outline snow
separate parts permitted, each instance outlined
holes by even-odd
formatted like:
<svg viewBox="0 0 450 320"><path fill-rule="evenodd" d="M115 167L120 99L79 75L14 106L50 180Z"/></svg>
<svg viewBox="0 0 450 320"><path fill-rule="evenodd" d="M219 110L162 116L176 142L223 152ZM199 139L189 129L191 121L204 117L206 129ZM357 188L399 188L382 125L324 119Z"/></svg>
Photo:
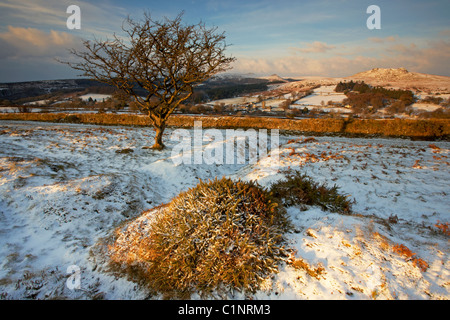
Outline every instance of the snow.
<svg viewBox="0 0 450 320"><path fill-rule="evenodd" d="M341 113L351 113L353 112L352 109L340 107L336 107L320 106L309 106L306 108L310 108L310 110L316 110L320 112L321 112L330 113L328 112L334 113L332 112ZM290 108L302 109L307 106L295 105L291 105Z"/></svg>
<svg viewBox="0 0 450 320"><path fill-rule="evenodd" d="M15 107L0 107L0 113L17 113L19 112L19 108ZM37 113L41 112L45 110L49 110L47 108L43 108L31 107L29 110L29 112Z"/></svg>
<svg viewBox="0 0 450 320"><path fill-rule="evenodd" d="M0 113L13 113L18 112L18 108L14 107L0 107Z"/></svg>
<svg viewBox="0 0 450 320"><path fill-rule="evenodd" d="M282 99L272 98L273 99L264 100L264 103L265 107L278 108L280 105L281 104L286 101L286 99ZM259 106L257 107L262 107L262 103L259 103L255 105Z"/></svg>
<svg viewBox="0 0 450 320"><path fill-rule="evenodd" d="M296 231L289 234L287 246L294 249L294 257L303 259L311 266L322 266L326 271L317 278L283 263L278 274L265 282L262 289L253 295L256 299L449 299L450 272L448 238L436 229L435 224L449 222L450 200L448 193L450 143L401 140L397 139L363 139L336 137L316 137L308 140L303 136L280 136L281 147L254 164L209 165L205 164L175 165L170 152L178 142L169 140L174 129L167 129L164 138L168 149L160 152L142 148L153 144L154 132L151 128L105 127L89 125L18 122L1 121L0 128L0 295L7 299L42 299L57 298L80 299L143 299L148 297L146 290L122 277L110 273L98 243L109 237L116 227L125 225L143 212L168 201L180 192L196 185L198 181L228 176L234 179L256 180L265 187L284 177L283 170L294 169L304 172L317 181L339 186L340 191L356 201L353 207L354 215L343 215L323 211L317 207L309 207L305 212L294 206L287 209ZM430 265L423 271L391 249L396 244L403 244ZM80 289L69 289L66 283L71 275L67 270L72 265L80 266ZM134 152L125 154L115 152L130 147ZM398 217L398 223L388 222L393 215ZM241 295L230 295L229 299L242 299Z"/></svg>
<svg viewBox="0 0 450 320"><path fill-rule="evenodd" d="M257 97L242 96L242 97L229 98L225 99L215 100L207 103L207 104L212 106L216 105L220 105L222 103L225 105L242 105L248 103L253 103L257 101Z"/></svg>
<svg viewBox="0 0 450 320"><path fill-rule="evenodd" d="M89 100L89 98L92 98L92 100L101 101L105 100L111 97L111 95L107 94L87 93L89 94L82 95L78 97L85 101Z"/></svg>
<svg viewBox="0 0 450 320"><path fill-rule="evenodd" d="M322 100L325 105L329 102L327 101L337 102L341 102L347 97L343 94L334 92L335 86L321 86L321 87L314 89L312 94L294 102L292 106L297 105L301 107L315 106L319 106L322 104Z"/></svg>
<svg viewBox="0 0 450 320"><path fill-rule="evenodd" d="M442 108L442 106L434 104L428 103L415 103L410 106L415 110L418 110L431 112L436 110L440 108Z"/></svg>
<svg viewBox="0 0 450 320"><path fill-rule="evenodd" d="M39 100L35 101L24 103L24 105L41 105L46 104L50 101L46 100Z"/></svg>

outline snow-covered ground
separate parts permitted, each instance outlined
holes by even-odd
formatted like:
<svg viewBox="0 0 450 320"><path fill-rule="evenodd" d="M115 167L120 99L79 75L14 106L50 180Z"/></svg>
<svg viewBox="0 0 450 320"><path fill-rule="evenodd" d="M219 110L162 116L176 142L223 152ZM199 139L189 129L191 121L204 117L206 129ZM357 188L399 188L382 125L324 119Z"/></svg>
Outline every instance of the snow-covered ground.
<svg viewBox="0 0 450 320"><path fill-rule="evenodd" d="M0 113L17 113L19 112L19 108L15 107L0 107ZM41 112L46 109L41 108L33 107L29 109L28 112L34 112L36 113Z"/></svg>
<svg viewBox="0 0 450 320"><path fill-rule="evenodd" d="M13 113L18 112L18 108L14 107L0 107L0 113Z"/></svg>
<svg viewBox="0 0 450 320"><path fill-rule="evenodd" d="M418 102L420 103L414 103L410 106L415 110L417 110L431 112L436 110L440 108L442 108L442 106L434 104L428 103L422 103Z"/></svg>
<svg viewBox="0 0 450 320"><path fill-rule="evenodd" d="M314 89L312 94L296 101L293 104L293 106L301 107L322 106L322 102L325 106L329 101L336 102L342 102L346 98L347 98L345 94L335 92L334 90L336 86L321 86L321 87Z"/></svg>
<svg viewBox="0 0 450 320"><path fill-rule="evenodd" d="M237 105L243 105L249 103L254 103L257 101L257 97L246 96L242 96L242 97L229 98L225 99L215 100L207 103L207 105L211 105L211 106L223 104L227 106L230 105L232 106Z"/></svg>
<svg viewBox="0 0 450 320"><path fill-rule="evenodd" d="M91 93L87 93L89 94L82 95L78 97L84 101L88 101L91 97L93 101L94 100L95 100L99 102L105 100L106 100L112 96L109 94L103 94Z"/></svg>
<svg viewBox="0 0 450 320"><path fill-rule="evenodd" d="M149 294L136 284L107 272L105 261L99 256L96 244L111 233L116 227L138 216L143 211L167 202L176 195L203 180L226 176L257 181L265 187L283 177L284 170L298 169L320 182L339 185L341 191L355 200L353 216L326 212L315 206L302 211L297 207L287 208L296 231L288 235L288 246L296 250L295 258L305 260L312 268L320 266L324 271L316 278L290 265L282 265L278 274L266 282L253 298L262 299L449 299L450 271L448 238L434 224L450 222L449 180L450 142L425 142L394 139L358 139L327 137L280 136L280 150L254 164L202 165L175 165L171 153L177 142L169 139L174 130L167 129L164 137L168 148L161 152L143 148L153 144L154 131L150 128L104 127L90 125L56 124L0 121L0 297L7 299L43 299L58 298L81 299L145 299ZM74 275L69 267L75 265L80 268L80 289L70 289L67 283ZM394 251L402 244L417 255L407 258ZM413 263L420 257L429 267L422 270ZM132 153L119 153L125 149L133 149ZM240 294L229 299L241 299ZM274 154L279 152L278 163Z"/></svg>
<svg viewBox="0 0 450 320"><path fill-rule="evenodd" d="M37 106L41 105L46 104L50 101L48 100L39 100L35 101L24 103L24 105L39 105Z"/></svg>

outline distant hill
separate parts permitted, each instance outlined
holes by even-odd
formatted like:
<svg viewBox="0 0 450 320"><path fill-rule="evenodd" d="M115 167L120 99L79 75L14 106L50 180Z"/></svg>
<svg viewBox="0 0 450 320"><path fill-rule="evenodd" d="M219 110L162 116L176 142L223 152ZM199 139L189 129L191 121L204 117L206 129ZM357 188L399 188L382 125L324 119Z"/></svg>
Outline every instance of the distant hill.
<svg viewBox="0 0 450 320"><path fill-rule="evenodd" d="M304 77L300 80L280 77L276 74L263 77L259 77L254 74L238 74L228 73L220 74L197 86L197 91L205 91L207 95L225 97L256 91L267 91L267 85L274 83L281 83L279 89L292 92L319 85L335 85L341 81L363 81L370 85L406 89L415 91L429 92L450 93L450 77L411 72L403 68L375 68L344 78L320 77ZM103 83L92 80L79 78L75 79L49 80L7 83L0 83L0 100L6 100L15 101L28 98L41 97L37 100L47 98L55 95L79 92L86 90L90 93L112 93L115 89ZM145 94L144 90L136 88L139 94Z"/></svg>
<svg viewBox="0 0 450 320"><path fill-rule="evenodd" d="M261 77L261 78L269 81L270 82L284 83L289 82L288 80L281 77L276 74L272 74L272 75L264 77Z"/></svg>
<svg viewBox="0 0 450 320"><path fill-rule="evenodd" d="M36 100L47 99L53 96L58 95L86 91L90 93L106 93L110 94L116 89L103 83L88 79L64 79L62 80L49 80L22 82L6 83L0 83L0 100L9 100L14 102L18 100L20 104L24 99L36 98ZM235 94L250 91L263 91L267 89L266 84L270 83L271 81L257 77L251 74L221 74L206 81L197 87L198 90L207 91L225 91L219 95L223 95ZM145 90L136 86L135 90L139 94L145 95Z"/></svg>
<svg viewBox="0 0 450 320"><path fill-rule="evenodd" d="M369 84L389 87L390 86L405 89L415 89L423 91L440 92L450 92L450 77L427 74L407 71L405 68L375 68L370 70L355 74L355 75L345 78L346 80L363 81Z"/></svg>
<svg viewBox="0 0 450 320"><path fill-rule="evenodd" d="M429 93L450 93L450 77L412 72L404 68L375 68L370 70L358 73L347 77L337 78L318 76L304 76L301 80L284 84L281 89L295 91L308 86L325 85L335 85L342 81L362 81L373 86L380 86L388 88L395 88L407 90L411 90L415 92L419 91Z"/></svg>
<svg viewBox="0 0 450 320"><path fill-rule="evenodd" d="M4 83L0 83L0 99L16 100L25 98L58 93L69 93L83 90L90 87L108 87L108 85L89 79L64 79L62 80L48 80L24 82Z"/></svg>
<svg viewBox="0 0 450 320"><path fill-rule="evenodd" d="M404 68L375 68L370 70L358 73L350 77L351 79L358 78L370 78L380 80L394 81L398 80L411 79L416 77L416 73L410 72Z"/></svg>

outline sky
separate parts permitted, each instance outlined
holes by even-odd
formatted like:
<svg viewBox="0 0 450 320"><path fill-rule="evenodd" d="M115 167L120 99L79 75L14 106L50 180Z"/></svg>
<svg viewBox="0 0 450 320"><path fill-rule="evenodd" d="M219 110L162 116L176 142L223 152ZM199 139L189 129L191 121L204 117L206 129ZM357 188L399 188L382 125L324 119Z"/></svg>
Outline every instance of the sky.
<svg viewBox="0 0 450 320"><path fill-rule="evenodd" d="M411 0L406 1L362 0L191 0L129 0L125 1L111 0L84 1L66 0L0 0L0 82L9 82L76 78L80 73L54 59L72 60L68 48L82 49L81 39L109 39L114 34L122 35L122 23L127 16L136 19L142 18L144 10L149 12L153 18L160 19L164 17L173 18L184 10L183 20L188 24L195 24L201 21L211 27L218 27L217 32L226 32L227 55L236 57L231 73L251 73L257 76L276 74L283 77L320 76L343 77L374 68L392 68L405 67L408 71L450 76L450 0L425 1ZM81 29L68 29L66 22L71 14L66 12L70 4L80 7ZM380 29L368 29L367 24L373 13L366 10L371 4L380 7Z"/></svg>

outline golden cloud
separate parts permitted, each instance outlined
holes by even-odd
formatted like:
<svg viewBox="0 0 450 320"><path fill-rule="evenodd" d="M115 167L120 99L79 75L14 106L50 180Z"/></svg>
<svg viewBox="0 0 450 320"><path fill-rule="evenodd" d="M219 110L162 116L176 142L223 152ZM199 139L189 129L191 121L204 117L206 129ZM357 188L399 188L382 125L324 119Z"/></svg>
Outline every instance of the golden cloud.
<svg viewBox="0 0 450 320"><path fill-rule="evenodd" d="M80 40L76 37L66 32L61 32L53 30L47 32L34 28L28 28L9 26L7 32L0 33L0 43L3 48L0 52L0 56L3 58L38 57L43 56L56 56L67 53L67 49L79 46Z"/></svg>
<svg viewBox="0 0 450 320"><path fill-rule="evenodd" d="M270 74L274 73L285 76L298 76L302 75L338 77L350 75L377 67L384 68L393 68L404 67L411 71L442 75L450 75L450 69L447 68L450 64L450 42L446 41L429 41L427 45L421 46L414 43L402 44L393 44L379 49L375 55L360 55L344 56L337 53L333 56L311 56L289 55L282 57L276 57L261 59L255 59L247 57L239 57L234 66L234 71L246 73L249 72L260 74Z"/></svg>
<svg viewBox="0 0 450 320"><path fill-rule="evenodd" d="M318 41L314 41L314 42L306 44L306 48L301 48L295 49L302 53L324 53L331 50L336 48L335 46L326 44L326 43Z"/></svg>

